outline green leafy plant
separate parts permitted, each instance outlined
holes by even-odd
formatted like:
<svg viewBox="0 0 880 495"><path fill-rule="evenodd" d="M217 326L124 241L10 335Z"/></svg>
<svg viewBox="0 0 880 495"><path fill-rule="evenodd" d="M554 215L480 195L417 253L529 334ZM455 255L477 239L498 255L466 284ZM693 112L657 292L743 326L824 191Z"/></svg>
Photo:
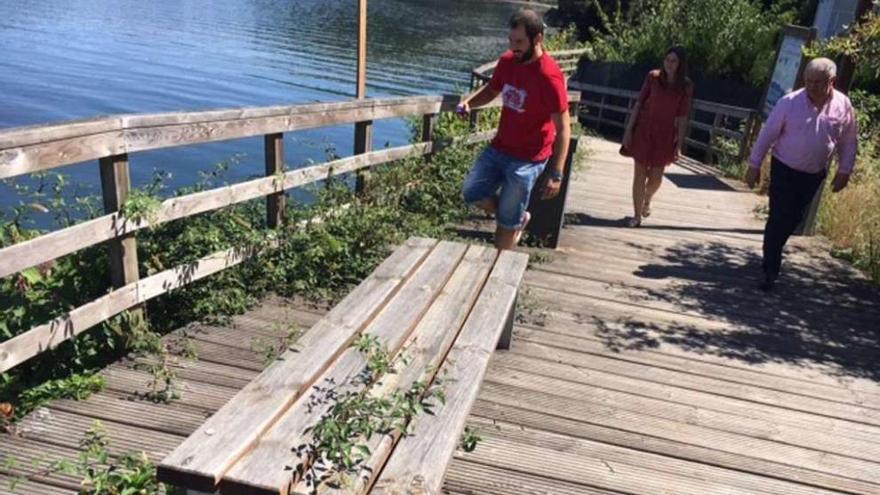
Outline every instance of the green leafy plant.
<svg viewBox="0 0 880 495"><path fill-rule="evenodd" d="M293 474L295 480L304 480L314 494L322 483L348 486L364 470L371 455L368 442L376 434L388 434L395 431L405 435L409 424L418 414L433 414L433 404L446 402L443 389L444 377L435 377L431 385L425 381L417 381L406 391L397 390L385 397L367 393L366 388L385 374L393 372L393 366L388 352L375 337L363 335L351 345L366 357L367 365L364 372L354 378L345 392L338 394L337 387L319 387L313 394L309 404L314 406L330 404L329 409L314 426L307 431L310 435L310 441L293 449L301 460L299 464L287 467ZM406 361L405 357L397 358Z"/></svg>
<svg viewBox="0 0 880 495"><path fill-rule="evenodd" d="M722 77L741 78L754 85L761 86L769 77L775 54L777 35L784 25L792 22L797 14L795 1L776 1L766 9L761 0L632 0L625 10L619 0L610 8L598 0L591 0L600 22L600 28L590 28L590 58L595 60L637 63L644 62L659 63L668 47L681 44L688 52L691 67L698 68L709 74Z"/></svg>
<svg viewBox="0 0 880 495"><path fill-rule="evenodd" d="M476 430L469 426L465 428L460 441L460 447L463 451L468 452L472 452L476 449L478 444L482 439Z"/></svg>
<svg viewBox="0 0 880 495"><path fill-rule="evenodd" d="M148 191L137 189L131 192L120 209L123 215L128 219L135 222L146 221L150 226L154 226L158 221L158 214L161 207L161 200Z"/></svg>
<svg viewBox="0 0 880 495"><path fill-rule="evenodd" d="M166 493L166 487L156 479L156 469L144 452L136 453L127 453L117 460L112 457L109 452L110 441L102 424L98 420L86 433L80 444L81 453L75 461L62 461L56 464L53 470L82 478L80 495L158 495Z"/></svg>
<svg viewBox="0 0 880 495"><path fill-rule="evenodd" d="M55 399L63 399L84 400L92 394L103 390L106 386L106 379L100 375L92 375L74 374L69 377L47 381L37 386L23 391L19 397L19 407L16 411L16 417L22 417L31 411Z"/></svg>
<svg viewBox="0 0 880 495"><path fill-rule="evenodd" d="M278 359L285 351L289 349L294 342L301 334L301 329L294 323L273 325L273 332L277 336L273 338L266 338L258 337L253 340L251 344L251 349L264 357L263 365L267 366Z"/></svg>

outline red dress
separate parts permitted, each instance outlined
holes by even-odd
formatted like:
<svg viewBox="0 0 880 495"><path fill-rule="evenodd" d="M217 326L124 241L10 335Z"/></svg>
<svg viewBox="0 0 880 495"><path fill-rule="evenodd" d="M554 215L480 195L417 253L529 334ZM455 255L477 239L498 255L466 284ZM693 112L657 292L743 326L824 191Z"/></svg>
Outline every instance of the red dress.
<svg viewBox="0 0 880 495"><path fill-rule="evenodd" d="M674 122L677 117L686 117L689 112L692 96L692 84L681 88L664 87L660 80L660 70L653 70L647 76L639 96L640 109L633 133L630 152L637 163L648 167L667 166L675 160L676 141L678 137Z"/></svg>

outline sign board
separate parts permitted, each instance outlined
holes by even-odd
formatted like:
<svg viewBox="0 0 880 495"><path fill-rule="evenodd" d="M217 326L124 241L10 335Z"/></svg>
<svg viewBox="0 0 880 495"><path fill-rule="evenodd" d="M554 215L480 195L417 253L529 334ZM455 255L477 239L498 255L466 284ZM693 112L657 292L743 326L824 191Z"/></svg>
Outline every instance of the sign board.
<svg viewBox="0 0 880 495"><path fill-rule="evenodd" d="M826 40L837 35L842 33L846 28L854 22L858 8L859 0L819 0L813 25L816 29L818 38L822 40Z"/></svg>
<svg viewBox="0 0 880 495"><path fill-rule="evenodd" d="M783 96L801 85L801 73L805 63L802 50L807 45L815 38L816 29L796 26L786 26L777 49L777 55L773 73L766 89L761 108L762 117L766 119L778 100Z"/></svg>

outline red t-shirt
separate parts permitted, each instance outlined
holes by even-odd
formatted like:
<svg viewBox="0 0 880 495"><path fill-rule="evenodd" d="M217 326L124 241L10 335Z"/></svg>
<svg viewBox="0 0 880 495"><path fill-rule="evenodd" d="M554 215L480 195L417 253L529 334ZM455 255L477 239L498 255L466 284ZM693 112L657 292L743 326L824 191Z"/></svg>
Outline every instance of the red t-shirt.
<svg viewBox="0 0 880 495"><path fill-rule="evenodd" d="M526 64L517 63L512 52L508 50L500 57L492 78L489 83L491 88L501 93L503 106L498 131L492 143L497 150L517 158L530 161L543 161L551 156L556 135L556 129L551 118L552 114L568 111L568 100L565 78L557 63L546 52L536 61Z"/></svg>

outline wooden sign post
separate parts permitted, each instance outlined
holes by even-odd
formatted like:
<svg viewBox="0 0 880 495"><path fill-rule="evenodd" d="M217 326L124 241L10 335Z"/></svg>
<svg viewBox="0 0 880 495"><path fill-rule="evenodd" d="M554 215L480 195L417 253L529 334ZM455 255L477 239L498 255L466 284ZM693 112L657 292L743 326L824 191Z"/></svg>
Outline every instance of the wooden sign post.
<svg viewBox="0 0 880 495"><path fill-rule="evenodd" d="M362 99L366 98L366 75L367 53L367 0L358 0L358 45L356 92L356 99ZM361 154L371 151L372 145L372 121L364 121L355 123L354 150L354 155ZM366 172L359 172L357 176L356 190L360 192L364 189L366 178Z"/></svg>

